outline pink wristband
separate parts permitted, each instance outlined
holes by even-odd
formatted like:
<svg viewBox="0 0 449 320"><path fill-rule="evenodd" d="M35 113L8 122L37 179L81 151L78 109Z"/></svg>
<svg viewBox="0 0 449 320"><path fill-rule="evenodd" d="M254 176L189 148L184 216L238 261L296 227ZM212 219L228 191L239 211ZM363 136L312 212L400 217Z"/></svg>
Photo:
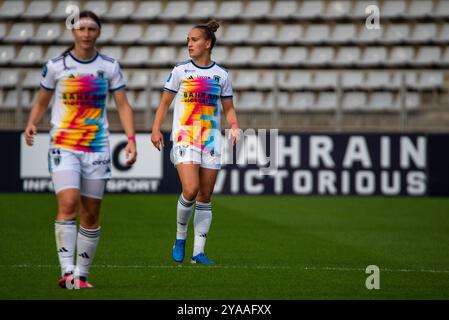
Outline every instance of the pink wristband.
<svg viewBox="0 0 449 320"><path fill-rule="evenodd" d="M135 143L136 140L135 135L131 135L129 136L128 137L128 141L134 141Z"/></svg>

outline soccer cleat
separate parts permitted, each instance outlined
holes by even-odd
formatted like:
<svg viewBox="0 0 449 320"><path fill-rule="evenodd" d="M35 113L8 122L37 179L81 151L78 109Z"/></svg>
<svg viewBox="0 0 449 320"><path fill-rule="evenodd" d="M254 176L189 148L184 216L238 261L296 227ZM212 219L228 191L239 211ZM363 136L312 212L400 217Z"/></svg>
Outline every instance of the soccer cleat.
<svg viewBox="0 0 449 320"><path fill-rule="evenodd" d="M186 240L178 239L177 238L173 247L172 253L172 257L175 262L181 262L184 260L185 252L185 244Z"/></svg>
<svg viewBox="0 0 449 320"><path fill-rule="evenodd" d="M70 282L73 286L73 281L74 277L72 273L69 273L65 274L59 279L58 284L61 288L67 288L67 282Z"/></svg>
<svg viewBox="0 0 449 320"><path fill-rule="evenodd" d="M87 281L87 280L76 279L75 282L75 287L76 289L93 288L93 285L88 282Z"/></svg>
<svg viewBox="0 0 449 320"><path fill-rule="evenodd" d="M197 264L196 263L200 264L209 265L214 264L214 262L208 259L206 255L204 253L200 253L197 255L192 257L191 259L191 263Z"/></svg>

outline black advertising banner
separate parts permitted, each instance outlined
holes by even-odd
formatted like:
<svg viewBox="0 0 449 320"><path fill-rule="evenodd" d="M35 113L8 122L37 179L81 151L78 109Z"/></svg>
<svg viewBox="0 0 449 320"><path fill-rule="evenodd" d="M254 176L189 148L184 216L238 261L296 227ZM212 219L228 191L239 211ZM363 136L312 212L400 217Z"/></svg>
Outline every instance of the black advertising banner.
<svg viewBox="0 0 449 320"><path fill-rule="evenodd" d="M445 134L290 134L280 134L266 130L242 132L242 138L237 146L231 148L228 140L224 140L222 159L223 166L219 173L215 188L215 194L279 194L314 195L449 196L449 135ZM152 146L149 133L137 134L138 160L132 168L125 166L124 147L127 139L122 133L114 133L110 135L111 147L112 179L107 182L107 193L179 193L181 189L176 170L170 159L171 142L168 133L163 134L166 144L161 153ZM53 187L48 171L47 156L49 139L48 134L37 134L35 145L31 148L25 145L23 137L19 132L0 132L0 138L7 153L0 158L1 181L0 192L53 192Z"/></svg>

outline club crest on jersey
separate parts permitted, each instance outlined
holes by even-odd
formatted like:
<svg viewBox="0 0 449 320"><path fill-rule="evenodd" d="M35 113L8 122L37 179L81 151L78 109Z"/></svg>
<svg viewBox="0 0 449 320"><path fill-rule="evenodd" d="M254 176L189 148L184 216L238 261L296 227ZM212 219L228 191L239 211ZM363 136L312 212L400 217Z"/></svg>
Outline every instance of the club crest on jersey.
<svg viewBox="0 0 449 320"><path fill-rule="evenodd" d="M219 83L221 78L219 77L221 76L215 75L214 76L214 80L218 83Z"/></svg>
<svg viewBox="0 0 449 320"><path fill-rule="evenodd" d="M104 71L102 70L98 70L97 73L97 77L100 79L104 79Z"/></svg>

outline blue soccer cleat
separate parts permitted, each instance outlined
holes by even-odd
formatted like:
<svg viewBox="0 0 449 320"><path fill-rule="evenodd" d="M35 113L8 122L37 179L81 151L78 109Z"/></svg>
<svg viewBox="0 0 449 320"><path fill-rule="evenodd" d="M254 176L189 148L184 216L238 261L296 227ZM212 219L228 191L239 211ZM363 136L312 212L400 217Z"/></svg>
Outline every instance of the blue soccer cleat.
<svg viewBox="0 0 449 320"><path fill-rule="evenodd" d="M192 257L191 259L191 263L197 264L201 264L208 265L214 264L214 262L208 259L206 255L204 253L200 253L197 255Z"/></svg>
<svg viewBox="0 0 449 320"><path fill-rule="evenodd" d="M186 240L178 239L177 238L173 247L172 253L172 257L175 262L181 262L184 260L185 252L185 244Z"/></svg>

